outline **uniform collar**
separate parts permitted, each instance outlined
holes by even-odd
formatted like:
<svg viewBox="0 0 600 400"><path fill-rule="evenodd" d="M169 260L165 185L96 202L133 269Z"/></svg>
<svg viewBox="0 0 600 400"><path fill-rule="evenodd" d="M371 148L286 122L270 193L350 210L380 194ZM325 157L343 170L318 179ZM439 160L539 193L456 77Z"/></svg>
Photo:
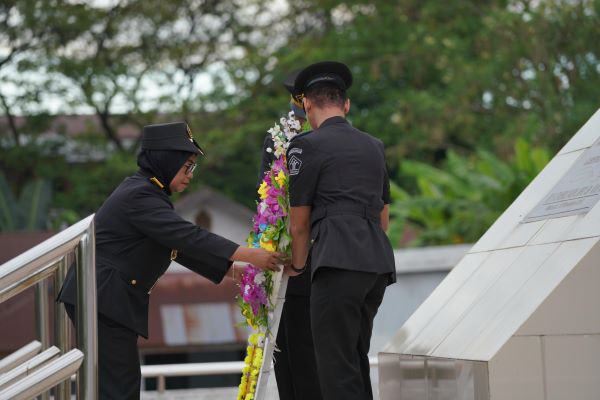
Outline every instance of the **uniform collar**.
<svg viewBox="0 0 600 400"><path fill-rule="evenodd" d="M335 116L329 118L322 122L320 126L319 125L319 129L338 123L342 123L349 124L349 122L343 117L339 116Z"/></svg>

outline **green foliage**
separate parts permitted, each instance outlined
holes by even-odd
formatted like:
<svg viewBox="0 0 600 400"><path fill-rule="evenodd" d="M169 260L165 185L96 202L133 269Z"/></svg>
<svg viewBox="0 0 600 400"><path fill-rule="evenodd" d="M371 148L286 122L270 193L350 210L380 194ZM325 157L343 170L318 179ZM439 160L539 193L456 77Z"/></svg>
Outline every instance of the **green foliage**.
<svg viewBox="0 0 600 400"><path fill-rule="evenodd" d="M96 211L102 204L108 195L120 184L123 179L137 170L135 158L127 152L117 152L107 158L101 168L97 163L89 163L70 166L68 172L64 171L59 175L63 175L54 181L58 188L54 201L54 206L59 212L59 216L68 220L73 218L73 215L64 213L68 210L76 211L78 219L82 218Z"/></svg>
<svg viewBox="0 0 600 400"><path fill-rule="evenodd" d="M19 223L19 213L14 196L2 174L0 174L0 229L3 231L13 231L18 229Z"/></svg>
<svg viewBox="0 0 600 400"><path fill-rule="evenodd" d="M409 245L427 245L475 242L512 202L547 163L549 159L549 152L542 148L532 148L524 139L518 139L515 144L514 156L507 162L482 149L474 157L461 156L451 150L448 154L448 159L440 169L419 161L407 160L402 162L402 172L413 179L417 188L415 195L410 195L393 184L392 188L393 203L390 210L392 220L389 235L393 243L399 244L406 229L418 235Z"/></svg>
<svg viewBox="0 0 600 400"><path fill-rule="evenodd" d="M200 162L194 185L208 184L252 208L262 142L267 130L288 109L288 95L281 83L288 73L317 60L334 59L346 62L352 69L355 83L348 93L353 103L348 117L355 126L384 140L396 200L410 202L426 194L429 202L447 197L448 206L432 213L434 220L444 221L448 213L478 214L483 223L430 223L431 229L410 219L410 225L429 232L423 243L474 240L484 225L489 224L521 187L522 175L532 176L547 155L556 152L598 107L597 88L600 84L600 3L596 0L566 1L461 1L409 0L400 2L307 0L287 3L287 7L277 8L268 0L204 2L194 0L89 2L15 0L0 4L0 40L6 50L0 56L0 111L8 118L0 130L0 165L14 194L34 179L49 179L53 189L50 213L53 226L90 214L126 175L135 170L136 139L126 143L119 130L161 121L186 119L208 154ZM94 113L99 122L68 137L51 127L50 99L60 99L60 113ZM67 162L64 157L66 144L84 143L107 154L103 161ZM57 131L62 140L41 145L37 136L49 130ZM403 230L399 216L407 211L396 208L391 237L398 237ZM493 196L474 193L478 184ZM532 146L528 155L519 147ZM17 122L17 114L28 117Z"/></svg>
<svg viewBox="0 0 600 400"><path fill-rule="evenodd" d="M51 186L49 181L41 179L37 179L29 182L24 186L20 194L18 202L14 200L16 197L12 192L4 176L0 173L0 231L10 231L33 230L47 229L49 224L48 211L51 198Z"/></svg>

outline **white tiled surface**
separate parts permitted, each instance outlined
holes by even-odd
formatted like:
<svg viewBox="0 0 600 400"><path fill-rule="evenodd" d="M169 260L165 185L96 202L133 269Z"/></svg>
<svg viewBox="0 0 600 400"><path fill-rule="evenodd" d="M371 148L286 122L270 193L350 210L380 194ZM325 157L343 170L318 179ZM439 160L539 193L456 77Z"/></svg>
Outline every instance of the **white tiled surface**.
<svg viewBox="0 0 600 400"><path fill-rule="evenodd" d="M491 253L489 257L457 288L451 288L451 294L441 306L436 314L429 314L429 320L418 336L407 348L408 354L416 354L435 355L434 351L447 334L459 323L464 314L480 299L483 293L487 290L521 253L525 249L521 247L496 251Z"/></svg>
<svg viewBox="0 0 600 400"><path fill-rule="evenodd" d="M585 254L590 251L597 242L594 238L561 243L556 250L510 299L502 309L477 337L476 339L470 342L462 354L467 359L490 360L526 320L543 302L548 295L552 292L574 267Z"/></svg>
<svg viewBox="0 0 600 400"><path fill-rule="evenodd" d="M540 221L536 221L524 224L517 224L516 226L504 240L500 243L498 247L499 249L506 248L523 246L527 245L530 240L542 229L547 222L545 219Z"/></svg>
<svg viewBox="0 0 600 400"><path fill-rule="evenodd" d="M565 235L565 240L571 240L581 238L591 237L595 237L600 236L600 202L598 202L584 217L578 220L570 227L568 231Z"/></svg>
<svg viewBox="0 0 600 400"><path fill-rule="evenodd" d="M483 261L488 257L489 253L467 254L459 263L438 286L430 296L423 302L419 308L406 322L389 343L382 351L392 353L404 353L409 345L417 338L430 320L462 286L469 278Z"/></svg>
<svg viewBox="0 0 600 400"><path fill-rule="evenodd" d="M502 243L510 240L509 237L518 226L523 217L545 197L564 174L575 162L584 150L577 151L554 157L544 169L498 219L488 230L472 248L469 253L484 251L489 251L500 248ZM529 238L523 233L522 239L531 239L537 232L538 225L534 225L534 229L529 230L523 229L531 234Z"/></svg>
<svg viewBox="0 0 600 400"><path fill-rule="evenodd" d="M560 283L519 329L516 335L549 335L572 334L595 334L600 333L600 281L600 245L597 238L587 239L587 241L596 241L595 246L578 262L576 266ZM572 264L575 260L569 260Z"/></svg>
<svg viewBox="0 0 600 400"><path fill-rule="evenodd" d="M544 337L544 343L547 395L546 400L600 400L600 381L599 377L600 365L600 335L569 335L567 336L552 336Z"/></svg>
<svg viewBox="0 0 600 400"><path fill-rule="evenodd" d="M520 337L510 339L495 358L488 364L490 380L490 399L531 400L544 400L543 362L541 341L540 337Z"/></svg>
<svg viewBox="0 0 600 400"><path fill-rule="evenodd" d="M482 291L481 296L473 302L460 321L433 352L437 357L460 358L465 358L463 351L474 341L478 339L485 328L490 325L510 300L526 283L555 251L559 245L553 244L526 247L511 264L506 260L506 267L503 272L486 290ZM503 342L496 343L487 341L488 347L484 352L488 354L503 345ZM521 313L521 320L525 320L529 315ZM485 262L481 268L487 268Z"/></svg>
<svg viewBox="0 0 600 400"><path fill-rule="evenodd" d="M600 266L600 202L586 214L521 224L522 219L547 195L587 148L593 145L600 136L600 109L582 128L491 227L405 324L386 348L385 352L455 359L488 361L491 399L530 400L600 400Z"/></svg>
<svg viewBox="0 0 600 400"><path fill-rule="evenodd" d="M573 215L546 220L544 225L531 240L530 244L534 245L559 242L564 241L570 229L579 222L584 219L585 215Z"/></svg>

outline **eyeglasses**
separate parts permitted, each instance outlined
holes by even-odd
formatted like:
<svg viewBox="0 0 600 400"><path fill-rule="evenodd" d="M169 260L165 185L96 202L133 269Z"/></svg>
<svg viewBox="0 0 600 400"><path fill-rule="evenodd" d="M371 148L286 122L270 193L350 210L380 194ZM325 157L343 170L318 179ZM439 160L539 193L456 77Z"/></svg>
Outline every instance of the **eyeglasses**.
<svg viewBox="0 0 600 400"><path fill-rule="evenodd" d="M185 171L186 175L191 175L193 173L197 166L197 163L192 163L187 165L186 164L186 169Z"/></svg>

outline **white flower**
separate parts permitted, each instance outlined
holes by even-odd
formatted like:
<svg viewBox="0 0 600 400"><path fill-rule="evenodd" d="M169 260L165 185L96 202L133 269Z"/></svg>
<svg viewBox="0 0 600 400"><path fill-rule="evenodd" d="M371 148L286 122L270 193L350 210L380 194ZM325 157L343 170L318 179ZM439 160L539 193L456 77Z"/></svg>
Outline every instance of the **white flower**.
<svg viewBox="0 0 600 400"><path fill-rule="evenodd" d="M270 134L273 141L273 147L265 149L268 153L272 153L276 158L280 158L286 153L290 140L299 133L301 127L298 121L294 116L293 111L289 111L287 118L280 118L280 124L276 124L266 132Z"/></svg>
<svg viewBox="0 0 600 400"><path fill-rule="evenodd" d="M266 279L265 275L262 272L255 275L254 282L255 284L260 285L264 283Z"/></svg>
<svg viewBox="0 0 600 400"><path fill-rule="evenodd" d="M289 236L284 234L285 235L281 235L279 241L278 245L279 249L284 249L288 247L290 243L290 241Z"/></svg>

